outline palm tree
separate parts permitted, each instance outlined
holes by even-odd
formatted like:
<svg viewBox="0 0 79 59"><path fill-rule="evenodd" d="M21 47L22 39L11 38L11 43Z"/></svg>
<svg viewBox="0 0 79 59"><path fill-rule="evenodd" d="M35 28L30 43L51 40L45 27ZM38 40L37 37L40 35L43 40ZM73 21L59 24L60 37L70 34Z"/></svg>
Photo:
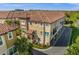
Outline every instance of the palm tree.
<svg viewBox="0 0 79 59"><path fill-rule="evenodd" d="M27 55L32 54L32 45L28 40L28 39L23 36L21 36L17 38L15 44L16 47L20 55Z"/></svg>

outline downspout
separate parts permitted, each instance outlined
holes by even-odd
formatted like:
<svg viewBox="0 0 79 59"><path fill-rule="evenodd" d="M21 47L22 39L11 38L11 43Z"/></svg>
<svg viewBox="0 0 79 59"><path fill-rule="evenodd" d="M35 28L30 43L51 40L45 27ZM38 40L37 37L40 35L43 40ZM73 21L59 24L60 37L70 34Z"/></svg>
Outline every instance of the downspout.
<svg viewBox="0 0 79 59"><path fill-rule="evenodd" d="M29 26L28 23L30 19L29 13L28 15L26 12L26 20L27 32L29 30Z"/></svg>
<svg viewBox="0 0 79 59"><path fill-rule="evenodd" d="M45 23L44 21L43 33L43 38L44 36L43 43L43 48L45 45Z"/></svg>

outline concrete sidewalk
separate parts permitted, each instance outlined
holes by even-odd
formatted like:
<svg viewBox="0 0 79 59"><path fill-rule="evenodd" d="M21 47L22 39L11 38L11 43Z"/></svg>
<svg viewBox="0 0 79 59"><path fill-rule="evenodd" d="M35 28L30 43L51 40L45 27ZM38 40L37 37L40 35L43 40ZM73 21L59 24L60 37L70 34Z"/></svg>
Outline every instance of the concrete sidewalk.
<svg viewBox="0 0 79 59"><path fill-rule="evenodd" d="M64 54L66 47L51 47L47 49L40 49L34 48L33 53L33 55L64 55Z"/></svg>

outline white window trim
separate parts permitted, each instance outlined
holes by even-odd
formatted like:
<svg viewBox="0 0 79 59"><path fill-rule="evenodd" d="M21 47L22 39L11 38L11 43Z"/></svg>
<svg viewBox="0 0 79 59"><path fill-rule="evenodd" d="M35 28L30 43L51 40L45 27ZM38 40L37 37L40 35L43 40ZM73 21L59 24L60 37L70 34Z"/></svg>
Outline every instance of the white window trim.
<svg viewBox="0 0 79 59"><path fill-rule="evenodd" d="M8 37L8 41L9 40L13 39L13 32L11 32L12 38L9 38L9 32L7 33Z"/></svg>

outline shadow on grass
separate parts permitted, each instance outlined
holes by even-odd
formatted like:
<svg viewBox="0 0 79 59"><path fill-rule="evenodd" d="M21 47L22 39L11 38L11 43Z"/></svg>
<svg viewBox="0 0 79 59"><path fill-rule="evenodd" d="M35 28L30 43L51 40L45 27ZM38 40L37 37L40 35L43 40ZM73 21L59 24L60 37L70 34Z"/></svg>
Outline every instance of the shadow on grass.
<svg viewBox="0 0 79 59"><path fill-rule="evenodd" d="M70 39L70 34L71 28L69 27L64 27L64 30L60 37L54 45L56 47L65 47L69 45Z"/></svg>
<svg viewBox="0 0 79 59"><path fill-rule="evenodd" d="M78 36L79 38L79 29L76 27L72 26L71 29L72 27L72 33L71 37L70 46L73 42L74 44L77 38Z"/></svg>

